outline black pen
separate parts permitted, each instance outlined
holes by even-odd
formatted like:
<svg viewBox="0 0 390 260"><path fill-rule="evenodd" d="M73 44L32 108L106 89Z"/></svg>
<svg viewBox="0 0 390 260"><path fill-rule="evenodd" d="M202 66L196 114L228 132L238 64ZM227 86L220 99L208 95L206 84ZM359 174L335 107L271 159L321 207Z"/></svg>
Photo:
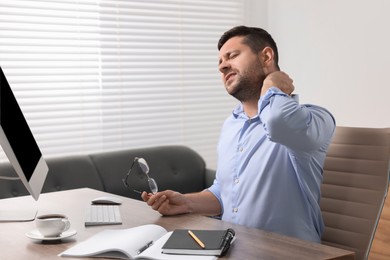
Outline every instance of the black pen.
<svg viewBox="0 0 390 260"><path fill-rule="evenodd" d="M230 247L230 245L235 235L235 231L233 229L229 228L228 228L224 237L223 237L220 245L222 249L220 256L224 256L226 254Z"/></svg>
<svg viewBox="0 0 390 260"><path fill-rule="evenodd" d="M138 250L137 254L140 254L148 248L153 244L153 241L148 242L145 246L144 246Z"/></svg>

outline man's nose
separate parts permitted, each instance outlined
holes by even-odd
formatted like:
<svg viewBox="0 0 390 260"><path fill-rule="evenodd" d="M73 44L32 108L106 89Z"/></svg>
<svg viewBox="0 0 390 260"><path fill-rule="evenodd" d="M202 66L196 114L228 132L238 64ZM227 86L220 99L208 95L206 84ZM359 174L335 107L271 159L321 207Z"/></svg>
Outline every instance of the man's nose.
<svg viewBox="0 0 390 260"><path fill-rule="evenodd" d="M219 70L221 73L225 73L229 70L230 66L230 64L226 61L222 61L219 65Z"/></svg>

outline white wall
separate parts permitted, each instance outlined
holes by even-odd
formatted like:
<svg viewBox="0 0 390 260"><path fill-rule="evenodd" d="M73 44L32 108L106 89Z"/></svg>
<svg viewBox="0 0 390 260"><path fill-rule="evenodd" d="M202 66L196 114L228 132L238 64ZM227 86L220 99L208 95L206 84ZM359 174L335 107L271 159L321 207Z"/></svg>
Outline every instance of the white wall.
<svg viewBox="0 0 390 260"><path fill-rule="evenodd" d="M301 102L318 104L327 108L334 114L338 125L351 126L378 127L390 127L390 15L390 1L381 0L267 0L254 7L248 23L266 28L273 36L279 46L281 69L285 71L294 79L294 83ZM258 15L266 10L266 20Z"/></svg>

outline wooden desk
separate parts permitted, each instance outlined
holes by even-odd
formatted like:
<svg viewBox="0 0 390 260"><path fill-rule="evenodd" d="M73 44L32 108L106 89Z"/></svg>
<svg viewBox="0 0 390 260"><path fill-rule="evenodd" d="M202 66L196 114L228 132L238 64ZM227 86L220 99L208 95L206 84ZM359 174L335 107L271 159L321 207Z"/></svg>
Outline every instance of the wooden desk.
<svg viewBox="0 0 390 260"><path fill-rule="evenodd" d="M225 229L230 227L235 230L237 238L226 256L219 259L243 259L248 260L257 259L354 259L354 253L344 250L263 231L258 229L249 228L198 215L183 215L171 217L162 217L159 213L154 211L141 201L125 198L121 206L122 225L84 227L84 221L85 211L93 198L108 194L103 192L90 189L73 190L42 194L38 202L39 209L38 214L55 213L62 213L67 215L71 223L71 228L76 229L78 233L74 236L58 242L44 242L32 240L26 237L25 233L35 228L35 222L0 223L0 259L14 260L27 259L31 260L52 259L73 259L57 257L57 255L68 248L104 229L122 229L147 224L154 224L161 225L169 231L179 228L198 229ZM31 197L12 198L17 203L34 203Z"/></svg>

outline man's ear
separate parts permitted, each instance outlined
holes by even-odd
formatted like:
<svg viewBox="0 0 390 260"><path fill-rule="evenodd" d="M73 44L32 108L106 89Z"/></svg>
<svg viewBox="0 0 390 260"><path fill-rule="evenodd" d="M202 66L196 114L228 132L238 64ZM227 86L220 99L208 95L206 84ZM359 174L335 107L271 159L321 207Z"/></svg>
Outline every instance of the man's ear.
<svg viewBox="0 0 390 260"><path fill-rule="evenodd" d="M259 53L259 57L263 65L263 69L266 71L273 71L275 66L274 65L274 52L272 48L270 47L266 47Z"/></svg>

